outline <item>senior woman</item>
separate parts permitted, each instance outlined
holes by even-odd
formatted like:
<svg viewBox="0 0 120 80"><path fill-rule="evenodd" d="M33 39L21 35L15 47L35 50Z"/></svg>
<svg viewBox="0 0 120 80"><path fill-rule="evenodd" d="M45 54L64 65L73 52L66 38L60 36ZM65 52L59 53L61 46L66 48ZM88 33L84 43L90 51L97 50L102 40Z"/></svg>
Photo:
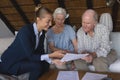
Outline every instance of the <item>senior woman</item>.
<svg viewBox="0 0 120 80"><path fill-rule="evenodd" d="M58 7L60 8L56 8L53 14L53 18L54 18L55 25L52 25L54 26L50 28L47 33L48 44L49 46L50 52L55 52L53 51L61 50L65 53L70 52L77 52L77 45L76 34L72 27L69 25L64 24L64 23L66 16L66 10L64 8ZM67 69L66 63L65 65L56 65L57 68L62 69Z"/></svg>

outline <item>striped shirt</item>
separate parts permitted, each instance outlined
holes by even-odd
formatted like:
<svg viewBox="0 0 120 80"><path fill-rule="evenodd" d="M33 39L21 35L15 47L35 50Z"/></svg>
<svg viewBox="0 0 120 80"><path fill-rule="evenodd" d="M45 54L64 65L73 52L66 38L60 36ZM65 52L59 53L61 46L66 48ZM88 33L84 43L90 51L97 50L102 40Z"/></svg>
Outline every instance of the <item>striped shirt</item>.
<svg viewBox="0 0 120 80"><path fill-rule="evenodd" d="M109 53L111 48L110 45L109 36L109 32L107 28L106 26L105 28L105 26L101 24L97 24L94 29L94 33L93 37L90 36L83 31L82 27L78 30L77 34L78 42L78 53L80 53L84 51L92 52L96 52L98 58L99 57L101 56L106 57L108 53Z"/></svg>

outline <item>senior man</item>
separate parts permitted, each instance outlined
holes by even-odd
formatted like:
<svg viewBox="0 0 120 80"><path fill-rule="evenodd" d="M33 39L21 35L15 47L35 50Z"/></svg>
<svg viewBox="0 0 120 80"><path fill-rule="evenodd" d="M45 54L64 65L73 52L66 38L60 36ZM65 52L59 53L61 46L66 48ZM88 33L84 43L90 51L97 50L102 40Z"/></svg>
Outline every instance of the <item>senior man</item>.
<svg viewBox="0 0 120 80"><path fill-rule="evenodd" d="M78 30L77 34L78 42L78 53L85 54L85 53L89 54L89 55L79 60L75 60L74 62L77 69L85 70L89 70L88 65L90 64L94 65L95 69L95 71L107 71L105 72L109 71L109 68L108 68L110 64L114 62L117 58L115 51L111 49L110 44L109 37L109 33L110 33L107 28L103 25L98 23L98 18L97 14L94 10L90 9L89 9L85 11L82 16L82 27Z"/></svg>

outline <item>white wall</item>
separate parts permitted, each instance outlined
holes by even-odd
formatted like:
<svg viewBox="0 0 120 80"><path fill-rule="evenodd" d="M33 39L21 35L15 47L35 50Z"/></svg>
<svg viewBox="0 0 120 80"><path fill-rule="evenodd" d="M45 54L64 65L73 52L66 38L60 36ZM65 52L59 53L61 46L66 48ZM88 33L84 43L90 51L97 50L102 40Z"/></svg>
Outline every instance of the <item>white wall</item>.
<svg viewBox="0 0 120 80"><path fill-rule="evenodd" d="M0 18L0 38L11 37L15 36L14 35L8 28L2 20Z"/></svg>

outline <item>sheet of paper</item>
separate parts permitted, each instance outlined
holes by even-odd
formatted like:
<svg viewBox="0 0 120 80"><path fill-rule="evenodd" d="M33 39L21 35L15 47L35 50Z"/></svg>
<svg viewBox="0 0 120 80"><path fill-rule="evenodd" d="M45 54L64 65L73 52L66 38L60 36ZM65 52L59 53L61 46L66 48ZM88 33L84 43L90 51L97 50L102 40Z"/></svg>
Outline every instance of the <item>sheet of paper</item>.
<svg viewBox="0 0 120 80"><path fill-rule="evenodd" d="M103 78L107 77L107 74L103 74L93 73L88 72L83 76L82 80L101 80Z"/></svg>
<svg viewBox="0 0 120 80"><path fill-rule="evenodd" d="M79 80L78 72L76 71L59 71L57 78L57 80Z"/></svg>
<svg viewBox="0 0 120 80"><path fill-rule="evenodd" d="M80 54L70 53L66 53L66 54L61 60L62 62L67 61L65 62L70 61L82 58L88 55L89 54Z"/></svg>

